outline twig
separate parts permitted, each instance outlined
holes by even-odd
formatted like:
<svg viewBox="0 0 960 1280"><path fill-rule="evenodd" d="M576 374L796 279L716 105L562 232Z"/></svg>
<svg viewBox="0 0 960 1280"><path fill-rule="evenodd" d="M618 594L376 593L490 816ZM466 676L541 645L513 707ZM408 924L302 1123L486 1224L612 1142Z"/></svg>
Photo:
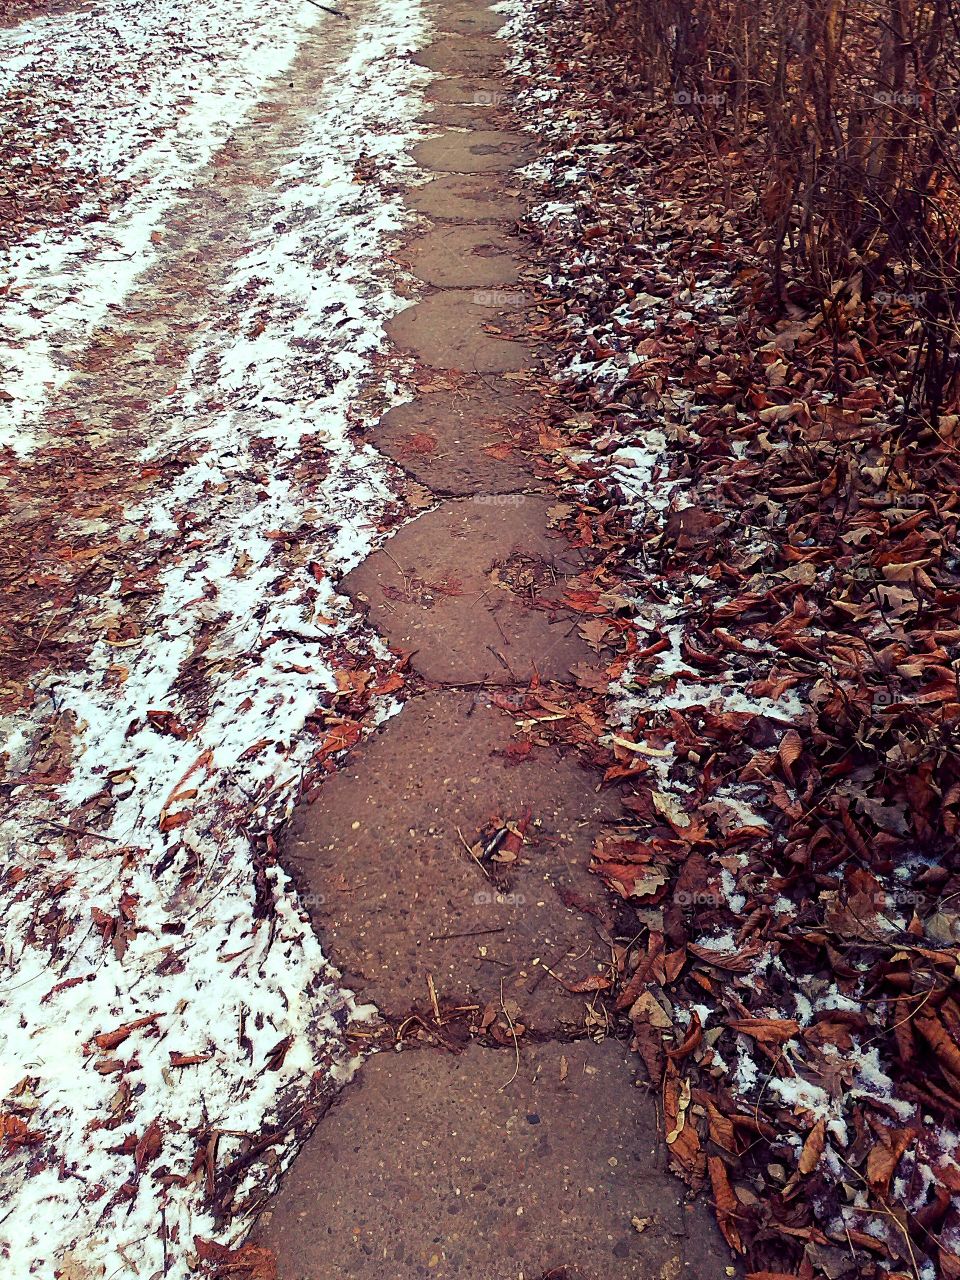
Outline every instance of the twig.
<svg viewBox="0 0 960 1280"><path fill-rule="evenodd" d="M488 880L492 878L480 859L475 853L464 837L460 828L457 826L456 830L459 838L467 851L483 873Z"/></svg>
<svg viewBox="0 0 960 1280"><path fill-rule="evenodd" d="M95 830L91 828L71 826L46 817L37 825L41 827L53 827L63 832L79 836L94 836L111 843L118 843L118 838Z"/></svg>
<svg viewBox="0 0 960 1280"><path fill-rule="evenodd" d="M329 6L320 2L320 0L309 0L309 2L324 11L333 15L346 19L347 15L343 11Z"/></svg>
<svg viewBox="0 0 960 1280"><path fill-rule="evenodd" d="M501 978L500 983L500 1005L508 1024L514 1043L516 1058L515 1068L513 1074L507 1082L500 1087L499 1091L502 1092L515 1080L519 1072L520 1064L520 1058L519 1043L516 1031L512 1020L505 1006L503 996L503 981Z"/></svg>
<svg viewBox="0 0 960 1280"><path fill-rule="evenodd" d="M498 934L504 932L503 926L496 928L490 928L480 929L464 932L450 933L439 935L430 935L428 940L436 941L467 938L485 935Z"/></svg>
<svg viewBox="0 0 960 1280"><path fill-rule="evenodd" d="M427 982L430 999L435 1019L438 1024L440 1024L441 1018L436 990L432 974L427 974Z"/></svg>

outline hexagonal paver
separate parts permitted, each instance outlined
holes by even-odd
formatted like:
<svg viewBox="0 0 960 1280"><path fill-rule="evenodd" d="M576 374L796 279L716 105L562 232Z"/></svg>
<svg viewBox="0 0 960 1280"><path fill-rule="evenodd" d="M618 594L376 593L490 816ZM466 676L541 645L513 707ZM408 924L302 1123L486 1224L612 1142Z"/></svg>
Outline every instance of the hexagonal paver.
<svg viewBox="0 0 960 1280"><path fill-rule="evenodd" d="M521 493L450 500L403 526L385 545L343 579L342 589L368 608L371 623L396 648L412 652L411 666L429 680L457 684L486 681L495 684L525 683L533 677L568 679L575 664L596 660L578 632L578 618L562 605L563 579L582 568L582 559L562 537L551 537L548 530L549 498Z"/></svg>
<svg viewBox="0 0 960 1280"><path fill-rule="evenodd" d="M597 974L609 957L601 922L610 911L600 882L588 872L591 847L602 823L620 813L616 794L596 791L596 780L574 763L541 748L515 753L513 719L481 697L445 691L415 698L375 736L354 751L342 769L322 783L312 804L297 809L284 848L284 861L294 870L324 947L352 986L390 1015L404 1017L414 1005L429 1011L428 974L441 1000L457 1006L499 1004L500 990L518 1005L523 1023L542 1033L582 1025L585 996L570 993L562 985ZM476 862L465 846L488 842L506 823L526 824L526 842L512 862L507 851Z"/></svg>
<svg viewBox="0 0 960 1280"><path fill-rule="evenodd" d="M510 447L524 427L527 414L536 403L535 396L520 394L502 379L484 377L454 391L434 392L390 410L380 421L372 437L379 450L399 463L410 475L436 493L459 496L515 492L536 485L525 467L525 455Z"/></svg>
<svg viewBox="0 0 960 1280"><path fill-rule="evenodd" d="M499 31L504 26L505 16L485 7L468 5L443 6L435 21L435 27L438 32L471 35L484 35Z"/></svg>
<svg viewBox="0 0 960 1280"><path fill-rule="evenodd" d="M435 219L482 221L513 221L521 217L524 207L516 192L493 175L445 174L407 192L404 199L407 205Z"/></svg>
<svg viewBox="0 0 960 1280"><path fill-rule="evenodd" d="M387 322L386 331L396 345L411 352L431 367L473 373L500 373L528 369L534 364L533 355L528 347L514 338L490 332L490 326L497 326L505 311L522 308L529 298L514 288L494 290L449 290L426 297Z"/></svg>
<svg viewBox="0 0 960 1280"><path fill-rule="evenodd" d="M468 132L447 131L438 136L417 144L412 151L413 159L425 169L441 172L464 173L501 172L522 167L533 159L535 152L531 142L520 133L501 130L475 130Z"/></svg>
<svg viewBox="0 0 960 1280"><path fill-rule="evenodd" d="M468 105L490 105L505 101L507 95L504 83L500 79L475 75L464 74L447 76L432 81L423 91L425 99L429 102L439 102Z"/></svg>
<svg viewBox="0 0 960 1280"><path fill-rule="evenodd" d="M507 49L502 41L486 36L476 36L449 34L441 37L413 56L413 62L430 70L451 75L466 74L488 75L502 70Z"/></svg>
<svg viewBox="0 0 960 1280"><path fill-rule="evenodd" d="M476 130L497 130L505 120L505 108L498 104L475 103L465 104L434 102L427 102L417 119L431 128L448 127Z"/></svg>
<svg viewBox="0 0 960 1280"><path fill-rule="evenodd" d="M519 262L516 256L517 240L493 225L469 226L445 224L415 238L398 254L417 277L426 283L443 287L469 287L492 288L515 284L519 277Z"/></svg>
<svg viewBox="0 0 960 1280"><path fill-rule="evenodd" d="M704 1205L683 1206L680 1185L663 1171L663 1147L657 1133L655 1101L636 1084L636 1060L622 1045L609 1041L523 1046L518 1071L513 1053L473 1047L456 1057L423 1050L376 1054L315 1130L260 1224L255 1239L277 1251L280 1280L538 1280L545 1276L584 1280L723 1280L730 1258Z"/></svg>

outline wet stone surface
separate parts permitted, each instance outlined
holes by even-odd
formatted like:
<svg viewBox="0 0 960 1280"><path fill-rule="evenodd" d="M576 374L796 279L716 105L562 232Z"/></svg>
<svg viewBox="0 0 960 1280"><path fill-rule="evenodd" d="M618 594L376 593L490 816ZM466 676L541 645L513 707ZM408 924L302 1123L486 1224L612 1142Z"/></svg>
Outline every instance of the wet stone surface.
<svg viewBox="0 0 960 1280"><path fill-rule="evenodd" d="M496 130L503 120L504 112L503 108L497 104L477 103L457 103L429 102L417 119L432 128L449 127L477 130Z"/></svg>
<svg viewBox="0 0 960 1280"><path fill-rule="evenodd" d="M525 457L518 446L528 412L536 403L535 397L518 393L503 378L476 378L469 386L450 391L431 393L392 409L381 420L371 438L379 450L399 463L415 479L438 494L462 496L512 493L540 485L527 471Z"/></svg>
<svg viewBox="0 0 960 1280"><path fill-rule="evenodd" d="M443 7L439 12L434 25L439 32L456 34L473 35L491 34L500 30L505 22L505 15L496 13L487 8L471 5L452 5Z"/></svg>
<svg viewBox="0 0 960 1280"><path fill-rule="evenodd" d="M450 497L409 523L341 583L392 647L410 652L409 669L428 685L349 757L294 814L282 852L325 949L352 987L397 1025L414 1013L430 1019L434 997L462 1033L506 1012L523 1033L500 1050L477 1040L460 1054L437 1047L375 1054L320 1122L261 1221L255 1239L276 1251L280 1280L608 1280L722 1280L729 1257L705 1208L682 1205L682 1186L668 1174L655 1101L638 1083L639 1059L618 1042L583 1039L598 997L570 989L604 973L621 910L588 870L593 839L620 814L619 797L573 761L520 740L512 715L491 704L489 687L523 685L536 675L567 680L573 667L601 661L578 634L578 619L559 606L565 578L584 568L580 555L550 529L550 505L525 464L527 418L538 402L509 378L537 370L537 352L521 338L528 298L517 285L524 243L506 233L523 211L514 170L536 157L530 137L496 127L508 114L502 42L483 34L500 26L499 16L457 0L434 15L439 36L413 60L443 74L426 88L424 120L441 132L414 147L414 158L430 179L405 197L426 222L398 255L425 284L422 298L386 324L391 342L425 368L469 375L389 411L371 435L375 445L433 493Z"/></svg>
<svg viewBox="0 0 960 1280"><path fill-rule="evenodd" d="M427 102L440 102L465 105L484 105L491 106L505 101L507 97L501 79L476 75L464 74L447 76L433 81L425 88L424 97Z"/></svg>
<svg viewBox="0 0 960 1280"><path fill-rule="evenodd" d="M414 159L425 168L438 172L464 173L501 172L522 167L534 158L535 152L529 141L521 134L508 130L486 129L466 133L449 130L418 144L413 150Z"/></svg>
<svg viewBox="0 0 960 1280"><path fill-rule="evenodd" d="M523 213L523 204L516 194L512 194L506 179L499 179L492 175L471 175L449 174L434 179L408 193L406 200L408 206L434 219L464 220L474 222L498 221L513 222Z"/></svg>
<svg viewBox="0 0 960 1280"><path fill-rule="evenodd" d="M515 255L517 241L503 230L488 224L474 226L454 224L436 228L415 238L398 254L414 274L425 283L442 287L474 287L488 289L517 284L521 264Z"/></svg>
<svg viewBox="0 0 960 1280"><path fill-rule="evenodd" d="M514 287L495 289L449 290L427 296L386 323L386 331L396 345L432 367L469 373L500 373L523 370L533 366L534 357L531 349L504 331L504 310L509 307L519 310L528 303L528 297Z"/></svg>
<svg viewBox="0 0 960 1280"><path fill-rule="evenodd" d="M441 36L421 52L414 55L413 62L430 70L450 75L461 75L465 74L484 75L496 74L502 70L506 47L502 41L486 36L472 36L455 34Z"/></svg>

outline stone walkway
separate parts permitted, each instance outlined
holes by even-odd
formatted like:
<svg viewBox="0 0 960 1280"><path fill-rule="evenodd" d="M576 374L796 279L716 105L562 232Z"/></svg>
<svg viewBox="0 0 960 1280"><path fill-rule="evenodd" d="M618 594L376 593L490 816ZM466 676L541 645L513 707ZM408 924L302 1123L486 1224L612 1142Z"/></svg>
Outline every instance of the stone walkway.
<svg viewBox="0 0 960 1280"><path fill-rule="evenodd" d="M584 566L551 525L549 492L501 443L522 426L539 366L537 352L522 340L524 246L513 230L522 205L516 169L534 157L529 139L508 129L499 18L484 6L455 0L437 10L435 39L416 59L440 76L428 89L428 120L440 131L414 153L431 178L406 198L425 222L401 256L424 285L422 298L390 323L391 339L457 389L433 391L383 417L375 443L440 500L346 578L343 586L394 648L409 651L414 697L295 816L285 850L326 951L354 988L397 1028L413 1017L428 1031L418 1046L373 1055L317 1127L260 1223L256 1239L277 1252L280 1280L410 1280L414 1277L508 1280L721 1277L730 1263L706 1207L682 1205L682 1186L668 1174L656 1099L640 1081L639 1059L613 1038L593 1040L605 1017L587 990L609 959L615 909L586 868L599 825L616 817L619 800L577 765L545 749L517 750L513 719L490 700L536 675L567 680L572 667L597 661L562 602L564 579ZM468 1023L493 1033L467 1044Z"/></svg>

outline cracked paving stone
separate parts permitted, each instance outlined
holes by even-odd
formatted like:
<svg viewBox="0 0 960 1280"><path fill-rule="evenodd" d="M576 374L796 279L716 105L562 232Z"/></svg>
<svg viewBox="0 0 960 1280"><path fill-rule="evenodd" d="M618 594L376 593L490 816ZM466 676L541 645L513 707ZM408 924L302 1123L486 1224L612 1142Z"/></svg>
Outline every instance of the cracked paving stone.
<svg viewBox="0 0 960 1280"><path fill-rule="evenodd" d="M442 1009L460 1008L458 1035L509 1001L524 1035L501 1050L472 1043L459 1055L435 1047L372 1055L319 1124L262 1217L254 1239L276 1251L280 1280L536 1280L548 1274L570 1280L721 1280L729 1257L705 1206L682 1205L682 1186L668 1174L655 1103L638 1083L639 1059L619 1042L573 1039L597 1024L598 996L574 989L603 979L613 937L628 933L636 921L588 870L594 839L620 812L619 796L571 759L517 738L513 719L482 692L435 689L410 698L400 713L362 743L293 815L281 850L324 948L350 985L392 1019L430 1010L433 990ZM377 430L377 445L435 493L460 494L408 523L342 582L389 644L411 652L410 667L429 681L460 686L570 677L574 668L601 663L562 604L564 580L584 567L582 555L549 531L550 498L526 491L538 484L506 446L520 439L531 397L493 375L537 369L537 352L516 336L529 298L515 285L522 244L491 224L515 221L523 212L512 173L537 155L530 137L494 127L508 100L498 79L506 46L488 35L502 20L481 8L458 3L439 9L438 38L413 61L449 76L427 87L425 120L445 129L413 148L414 160L435 177L405 195L408 206L443 223L410 243L407 260L432 292L386 324L394 345L431 367L477 374L455 392L432 392L385 414Z"/></svg>
<svg viewBox="0 0 960 1280"><path fill-rule="evenodd" d="M435 72L455 75L464 73L485 75L502 71L507 48L502 41L486 36L451 35L443 36L412 57L412 62Z"/></svg>
<svg viewBox="0 0 960 1280"><path fill-rule="evenodd" d="M505 100L506 96L503 83L500 79L471 75L455 75L435 80L424 89L424 98L429 102L440 102L464 105L490 105Z"/></svg>
<svg viewBox="0 0 960 1280"><path fill-rule="evenodd" d="M418 278L428 284L443 287L464 287L493 288L515 284L519 277L520 264L515 255L517 240L502 230L489 224L471 227L456 224L441 226L415 238L398 255Z"/></svg>
<svg viewBox="0 0 960 1280"><path fill-rule="evenodd" d="M515 288L511 289L482 290L472 289L456 290L450 289L430 295L396 315L385 326L387 334L397 346L412 353L433 368L478 373L516 372L530 368L534 363L534 354L526 344L500 332L491 332L491 328L500 329L506 318L503 313L509 309L518 310L529 304L529 297Z"/></svg>
<svg viewBox="0 0 960 1280"><path fill-rule="evenodd" d="M464 220L475 222L496 221L515 222L522 214L525 208L516 193L496 184L496 180L490 175L447 174L436 178L410 191L405 198L406 205L435 219Z"/></svg>
<svg viewBox="0 0 960 1280"><path fill-rule="evenodd" d="M460 5L442 8L435 21L435 27L438 32L448 34L479 35L488 35L499 31L505 24L505 15L494 12L487 7Z"/></svg>
<svg viewBox="0 0 960 1280"><path fill-rule="evenodd" d="M465 104L429 102L416 119L429 126L443 126L476 130L496 130L503 112L502 106L486 104Z"/></svg>
<svg viewBox="0 0 960 1280"><path fill-rule="evenodd" d="M413 148L413 159L425 170L458 173L501 172L519 168L530 162L536 154L533 145L521 134L506 130L478 130L463 132L450 129L436 137L425 140Z"/></svg>

